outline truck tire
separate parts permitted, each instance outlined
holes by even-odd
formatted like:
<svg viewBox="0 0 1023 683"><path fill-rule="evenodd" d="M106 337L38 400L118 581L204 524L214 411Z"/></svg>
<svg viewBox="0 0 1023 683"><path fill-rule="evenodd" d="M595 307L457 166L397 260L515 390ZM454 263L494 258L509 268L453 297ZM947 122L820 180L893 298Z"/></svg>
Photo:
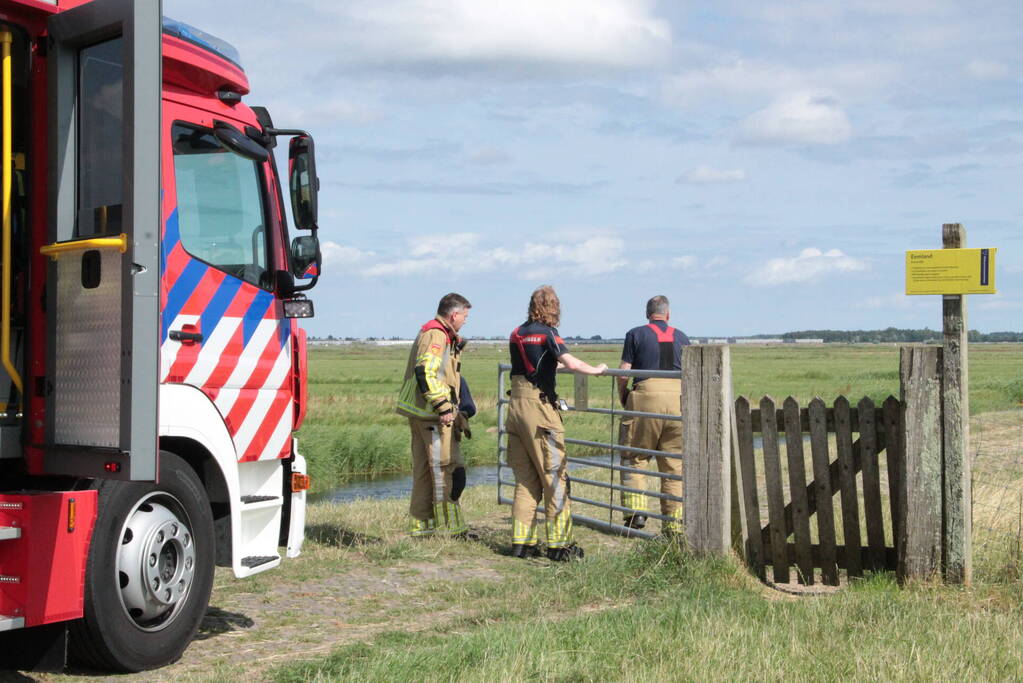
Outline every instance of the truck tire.
<svg viewBox="0 0 1023 683"><path fill-rule="evenodd" d="M83 618L71 623L70 654L74 664L119 671L133 672L160 667L177 660L194 637L208 606L214 571L214 531L210 506L202 483L185 461L171 453L161 450L159 484L105 480L98 482L99 510L86 565Z"/></svg>

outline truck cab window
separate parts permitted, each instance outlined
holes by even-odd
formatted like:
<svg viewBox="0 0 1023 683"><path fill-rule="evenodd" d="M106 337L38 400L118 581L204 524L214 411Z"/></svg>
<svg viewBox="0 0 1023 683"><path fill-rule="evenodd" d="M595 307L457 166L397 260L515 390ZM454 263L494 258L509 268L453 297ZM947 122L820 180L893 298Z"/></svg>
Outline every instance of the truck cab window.
<svg viewBox="0 0 1023 683"><path fill-rule="evenodd" d="M116 38L81 49L79 57L78 97L79 101L78 136L78 210L75 238L86 238L98 235L115 235L122 232L123 99L123 67L122 60L123 38Z"/></svg>
<svg viewBox="0 0 1023 683"><path fill-rule="evenodd" d="M249 283L265 288L271 287L267 262L267 235L261 172L257 163L238 156L221 146L210 130L176 123L172 130L178 220L182 245L191 255Z"/></svg>

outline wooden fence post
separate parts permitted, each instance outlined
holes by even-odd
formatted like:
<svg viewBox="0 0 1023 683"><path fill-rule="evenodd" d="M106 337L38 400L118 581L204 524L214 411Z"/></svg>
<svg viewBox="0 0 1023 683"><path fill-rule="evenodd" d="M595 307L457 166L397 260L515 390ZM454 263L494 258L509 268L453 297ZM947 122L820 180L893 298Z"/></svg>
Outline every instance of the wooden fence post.
<svg viewBox="0 0 1023 683"><path fill-rule="evenodd" d="M577 372L574 376L574 407L580 410L584 410L588 408L588 376ZM612 382L617 381L613 377Z"/></svg>
<svg viewBox="0 0 1023 683"><path fill-rule="evenodd" d="M971 505L971 469L968 451L969 430L968 373L968 335L966 299L964 295L943 295L942 407L943 411L943 460L944 478L943 501L944 524L943 533L943 564L945 581L949 583L970 583L972 578ZM965 230L961 224L943 224L943 248L964 248L966 244Z"/></svg>
<svg viewBox="0 0 1023 683"><path fill-rule="evenodd" d="M900 542L896 544L898 555L897 573L899 580L928 579L940 572L942 555L942 491L941 348L934 346L903 346L900 351L902 418L904 439L898 477L901 488L899 499L899 524Z"/></svg>
<svg viewBox="0 0 1023 683"><path fill-rule="evenodd" d="M685 518L686 545L696 554L727 554L730 548L731 518L731 450L732 392L729 350L727 346L687 346L682 348L683 389L682 394Z"/></svg>

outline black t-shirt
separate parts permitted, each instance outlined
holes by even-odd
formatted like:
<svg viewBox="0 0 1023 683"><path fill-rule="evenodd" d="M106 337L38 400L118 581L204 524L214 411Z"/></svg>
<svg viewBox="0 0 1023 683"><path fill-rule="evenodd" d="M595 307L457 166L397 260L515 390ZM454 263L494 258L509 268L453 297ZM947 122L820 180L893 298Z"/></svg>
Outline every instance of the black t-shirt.
<svg viewBox="0 0 1023 683"><path fill-rule="evenodd" d="M512 369L510 374L525 376L552 400L556 395L556 375L558 358L569 351L556 329L534 321L524 323L512 333L509 344ZM524 351L526 358L522 359Z"/></svg>
<svg viewBox="0 0 1023 683"><path fill-rule="evenodd" d="M668 332L669 324L659 319L650 324L657 326L660 335L651 328L649 324L633 328L626 334L621 360L630 364L634 370L681 370L680 354L682 346L691 344L688 337L676 328L669 338ZM643 380L636 378L634 384ZM664 338L663 343L658 337Z"/></svg>

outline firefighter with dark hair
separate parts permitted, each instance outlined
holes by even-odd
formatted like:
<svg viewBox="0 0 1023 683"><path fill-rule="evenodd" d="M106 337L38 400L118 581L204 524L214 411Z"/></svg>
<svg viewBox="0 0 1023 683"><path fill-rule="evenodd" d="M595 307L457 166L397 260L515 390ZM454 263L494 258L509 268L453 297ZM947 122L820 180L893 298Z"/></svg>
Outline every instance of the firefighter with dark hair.
<svg viewBox="0 0 1023 683"><path fill-rule="evenodd" d="M415 538L434 534L463 535L467 530L458 500L465 487L465 471L458 446L454 446L456 422L461 429L460 396L460 355L465 343L458 334L468 316L471 305L465 297L450 292L440 300L435 318L423 324L411 348L396 411L408 418L411 433L413 476L410 509L411 522L410 533Z"/></svg>
<svg viewBox="0 0 1023 683"><path fill-rule="evenodd" d="M583 549L574 544L570 508L563 424L556 389L556 370L561 367L584 374L595 375L603 373L608 367L604 364L594 367L569 354L556 328L560 321L560 302L552 286L542 286L532 293L526 322L512 332L509 343L512 369L509 409L506 426L508 437L507 461L514 473L516 482L512 511L513 521L513 556L523 558L539 556L536 522L536 509L542 498L545 504L547 556L551 561L566 561L583 558Z"/></svg>
<svg viewBox="0 0 1023 683"><path fill-rule="evenodd" d="M681 371L681 347L690 343L685 334L669 325L670 309L667 297L658 295L651 298L646 305L648 324L630 329L625 338L620 369ZM628 410L680 416L681 379L668 378L634 378L631 392L628 386L628 378L618 377L620 402ZM681 422L656 418L629 417L623 420L620 440L623 445L680 454L682 449ZM622 505L634 511L624 516L624 525L641 530L647 521L647 495L623 490ZM681 533L682 508L678 501L661 499L661 514L674 519L661 525L666 534ZM657 464L659 472L680 477L683 472L681 459L657 456ZM622 465L641 470L648 468L650 455L622 453ZM621 477L623 487L645 490L646 475L623 471ZM677 479L660 478L660 493L682 497L682 481Z"/></svg>

